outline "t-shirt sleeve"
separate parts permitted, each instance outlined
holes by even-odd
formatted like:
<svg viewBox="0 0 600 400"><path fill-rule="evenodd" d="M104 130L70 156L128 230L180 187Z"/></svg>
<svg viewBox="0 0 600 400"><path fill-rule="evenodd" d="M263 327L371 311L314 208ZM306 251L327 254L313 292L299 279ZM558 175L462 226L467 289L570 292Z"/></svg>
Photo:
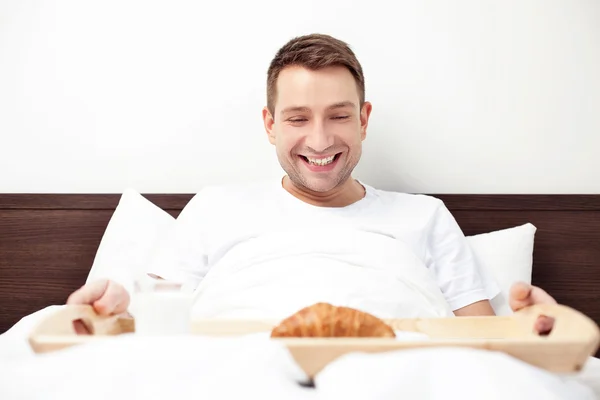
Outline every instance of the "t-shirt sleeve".
<svg viewBox="0 0 600 400"><path fill-rule="evenodd" d="M146 269L146 273L156 275L167 280L176 282L195 288L208 272L208 264L207 255L205 250L207 218L209 211L205 192L201 191L191 199L171 226L169 231L154 252Z"/></svg>
<svg viewBox="0 0 600 400"><path fill-rule="evenodd" d="M456 310L481 300L490 300L500 293L499 287L491 275L478 265L466 238L455 219L443 202L439 201L431 222L428 237L428 254L427 265L433 272L441 290L452 310Z"/></svg>

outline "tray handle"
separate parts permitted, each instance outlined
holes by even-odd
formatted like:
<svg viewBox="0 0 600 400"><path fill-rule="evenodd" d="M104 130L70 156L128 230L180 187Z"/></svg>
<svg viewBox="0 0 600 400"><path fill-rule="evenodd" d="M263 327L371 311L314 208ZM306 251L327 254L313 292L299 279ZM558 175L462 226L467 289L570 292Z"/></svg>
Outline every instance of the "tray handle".
<svg viewBox="0 0 600 400"><path fill-rule="evenodd" d="M54 313L51 318L45 318L34 328L29 336L29 343L36 353L41 353L61 349L74 344L83 343L93 340L100 339L104 336L113 335L122 333L122 327L119 322L120 316L102 316L96 313L92 306L88 305L70 305L62 308ZM88 334L78 334L74 325L75 321L79 321L86 327L89 332Z"/></svg>
<svg viewBox="0 0 600 400"><path fill-rule="evenodd" d="M593 320L578 311L566 306L555 304L539 304L524 308L514 313L513 317L532 335L543 337L547 340L552 341L584 340L597 339L600 337L600 329ZM553 325L551 331L546 335L539 335L535 329L535 324L539 317L548 317L553 319Z"/></svg>

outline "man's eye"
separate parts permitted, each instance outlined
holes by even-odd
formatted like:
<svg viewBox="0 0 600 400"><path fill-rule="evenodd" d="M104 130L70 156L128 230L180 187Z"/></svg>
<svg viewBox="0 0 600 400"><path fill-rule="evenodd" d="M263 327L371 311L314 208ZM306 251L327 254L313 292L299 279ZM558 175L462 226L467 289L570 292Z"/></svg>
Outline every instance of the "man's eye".
<svg viewBox="0 0 600 400"><path fill-rule="evenodd" d="M347 119L350 117L348 116L336 116L331 119L338 120L342 120Z"/></svg>
<svg viewBox="0 0 600 400"><path fill-rule="evenodd" d="M291 118L293 119L289 119L289 121L295 123L300 122L304 122L308 120L304 118Z"/></svg>

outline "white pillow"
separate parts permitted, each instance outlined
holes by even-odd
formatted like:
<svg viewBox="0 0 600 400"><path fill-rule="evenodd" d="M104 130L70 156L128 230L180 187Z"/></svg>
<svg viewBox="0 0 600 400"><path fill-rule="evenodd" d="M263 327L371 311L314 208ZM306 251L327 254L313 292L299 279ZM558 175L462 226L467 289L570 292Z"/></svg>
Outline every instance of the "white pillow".
<svg viewBox="0 0 600 400"><path fill-rule="evenodd" d="M162 239L168 232L175 220L172 216L148 200L135 190L127 189L122 195L105 231L98 249L92 266L85 283L100 279L109 279L119 282L131 293L133 292L133 283L135 279L143 275L145 268Z"/></svg>
<svg viewBox="0 0 600 400"><path fill-rule="evenodd" d="M500 288L500 293L490 302L497 315L511 315L512 311L508 303L510 287L517 281L531 283L533 256L534 238L537 228L530 223L515 227L467 237L468 241L478 263L485 269L490 272Z"/></svg>

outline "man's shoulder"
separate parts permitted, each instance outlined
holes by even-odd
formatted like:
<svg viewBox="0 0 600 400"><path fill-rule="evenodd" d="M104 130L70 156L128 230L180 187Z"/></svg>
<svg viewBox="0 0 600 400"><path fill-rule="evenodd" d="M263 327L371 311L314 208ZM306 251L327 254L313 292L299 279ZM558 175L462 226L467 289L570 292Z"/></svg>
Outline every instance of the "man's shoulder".
<svg viewBox="0 0 600 400"><path fill-rule="evenodd" d="M396 205L404 207L414 207L434 210L445 205L441 199L440 199L431 195L390 190L386 189L379 189L372 187L369 188L375 196L379 198L381 202L385 204Z"/></svg>

